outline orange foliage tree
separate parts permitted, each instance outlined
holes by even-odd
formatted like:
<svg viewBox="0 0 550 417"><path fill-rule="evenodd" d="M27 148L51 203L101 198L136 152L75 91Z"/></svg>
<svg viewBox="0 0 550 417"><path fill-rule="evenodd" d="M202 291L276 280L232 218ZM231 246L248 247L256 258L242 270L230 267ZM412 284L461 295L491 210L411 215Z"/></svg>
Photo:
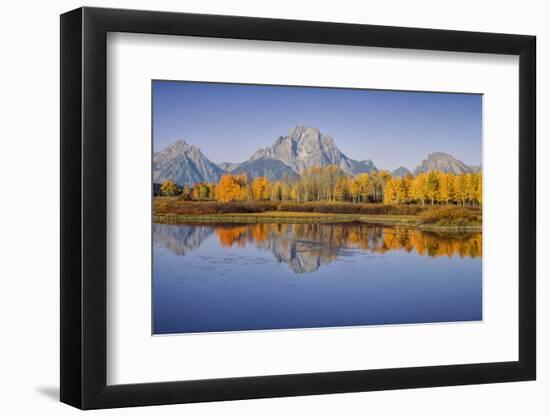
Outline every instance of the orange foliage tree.
<svg viewBox="0 0 550 417"><path fill-rule="evenodd" d="M270 199L271 191L270 193L271 187L268 178L264 177L256 177L252 182L251 186L252 190L253 200L258 201L265 201Z"/></svg>
<svg viewBox="0 0 550 417"><path fill-rule="evenodd" d="M215 193L217 200L222 202L243 201L246 199L247 191L247 179L246 174L232 175L234 174L224 174L221 178L215 189Z"/></svg>

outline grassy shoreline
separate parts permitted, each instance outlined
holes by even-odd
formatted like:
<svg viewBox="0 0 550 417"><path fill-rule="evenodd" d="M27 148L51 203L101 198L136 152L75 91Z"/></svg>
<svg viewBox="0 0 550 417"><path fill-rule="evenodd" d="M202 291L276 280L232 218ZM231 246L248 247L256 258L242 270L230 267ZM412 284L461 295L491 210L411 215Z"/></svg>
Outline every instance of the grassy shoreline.
<svg viewBox="0 0 550 417"><path fill-rule="evenodd" d="M153 222L158 223L180 224L185 223L207 224L220 223L249 224L260 223L280 223L284 224L301 223L331 223L360 222L390 226L408 227L443 232L482 232L482 213L479 208L442 205L437 206L419 205L391 205L376 203L310 202L301 203L285 202L276 203L270 202L231 202L225 203L213 201L183 201L175 197L156 197L153 202Z"/></svg>
<svg viewBox="0 0 550 417"><path fill-rule="evenodd" d="M396 226L417 228L422 230L443 231L447 232L482 231L482 224L457 225L453 224L426 224L420 222L420 217L416 215L396 215L386 214L378 215L356 214L325 213L272 211L254 213L228 213L192 215L171 213L153 214L153 223L175 224L190 223L204 224L213 223L237 223L241 224L272 223L290 224L299 223L329 223L360 222L390 226Z"/></svg>

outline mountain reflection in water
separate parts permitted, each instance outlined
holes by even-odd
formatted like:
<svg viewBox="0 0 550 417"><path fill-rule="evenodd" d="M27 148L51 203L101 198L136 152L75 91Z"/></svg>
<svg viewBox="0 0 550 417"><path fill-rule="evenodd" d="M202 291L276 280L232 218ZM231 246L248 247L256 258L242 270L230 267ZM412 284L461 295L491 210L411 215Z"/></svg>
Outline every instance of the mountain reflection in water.
<svg viewBox="0 0 550 417"><path fill-rule="evenodd" d="M196 249L214 233L220 246L224 248L236 247L245 248L250 245L269 252L279 262L285 262L293 273L308 273L316 271L323 265L329 264L340 257L353 255L354 251L368 252L381 255L393 251L414 252L420 256L443 257L477 258L482 256L482 233L449 233L429 232L411 228L393 227L356 222L352 223L322 224L247 224L177 225L153 224L153 237L155 244L162 246L177 255L183 256Z"/></svg>

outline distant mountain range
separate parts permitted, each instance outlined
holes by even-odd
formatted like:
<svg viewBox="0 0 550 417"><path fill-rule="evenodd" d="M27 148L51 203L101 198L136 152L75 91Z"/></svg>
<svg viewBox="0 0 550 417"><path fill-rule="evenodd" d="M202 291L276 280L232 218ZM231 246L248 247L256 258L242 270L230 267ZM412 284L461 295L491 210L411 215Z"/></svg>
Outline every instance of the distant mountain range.
<svg viewBox="0 0 550 417"><path fill-rule="evenodd" d="M332 137L321 133L316 127L296 126L285 136L281 136L269 147L259 149L248 160L241 163L224 162L217 165L204 156L200 149L181 140L153 154L153 181L157 183L170 179L180 185L191 184L198 182L217 182L224 173L245 173L251 178L261 176L267 177L272 181L285 177L290 179L297 178L306 169L315 166L337 165L348 175L376 172L377 168L371 160L354 160L342 153L336 145ZM477 172L481 171L481 166L469 166L448 154L441 152L430 153L414 171L414 175L433 170L439 170L443 172L462 173ZM404 176L412 173L405 167L400 167L392 172L392 176Z"/></svg>
<svg viewBox="0 0 550 417"><path fill-rule="evenodd" d="M225 171L205 157L198 148L185 142L180 140L160 151L153 154L153 182L159 183L169 179L180 185L191 184L198 182L218 182L221 176Z"/></svg>
<svg viewBox="0 0 550 417"><path fill-rule="evenodd" d="M233 171L236 168L240 165L239 163L229 162L223 162L218 164L218 166L223 170L229 172Z"/></svg>
<svg viewBox="0 0 550 417"><path fill-rule="evenodd" d="M402 166L396 169L391 172L392 177L404 177L408 175L412 175L411 171L405 167Z"/></svg>
<svg viewBox="0 0 550 417"><path fill-rule="evenodd" d="M413 171L414 175L423 172L428 172L436 170L443 172L450 172L456 174L467 173L471 173L481 169L481 166L477 167L468 166L468 165L448 154L441 152L435 152L428 155L427 159L423 160L421 164Z"/></svg>

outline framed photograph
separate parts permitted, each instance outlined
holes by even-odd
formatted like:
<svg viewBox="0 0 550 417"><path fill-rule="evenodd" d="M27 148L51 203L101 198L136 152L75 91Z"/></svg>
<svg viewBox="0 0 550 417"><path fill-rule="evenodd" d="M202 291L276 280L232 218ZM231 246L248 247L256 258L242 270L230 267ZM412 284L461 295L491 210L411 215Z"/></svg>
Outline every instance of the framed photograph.
<svg viewBox="0 0 550 417"><path fill-rule="evenodd" d="M93 8L81 8L61 15L61 402L88 409L534 380L536 373L535 37L530 36L241 17Z"/></svg>

